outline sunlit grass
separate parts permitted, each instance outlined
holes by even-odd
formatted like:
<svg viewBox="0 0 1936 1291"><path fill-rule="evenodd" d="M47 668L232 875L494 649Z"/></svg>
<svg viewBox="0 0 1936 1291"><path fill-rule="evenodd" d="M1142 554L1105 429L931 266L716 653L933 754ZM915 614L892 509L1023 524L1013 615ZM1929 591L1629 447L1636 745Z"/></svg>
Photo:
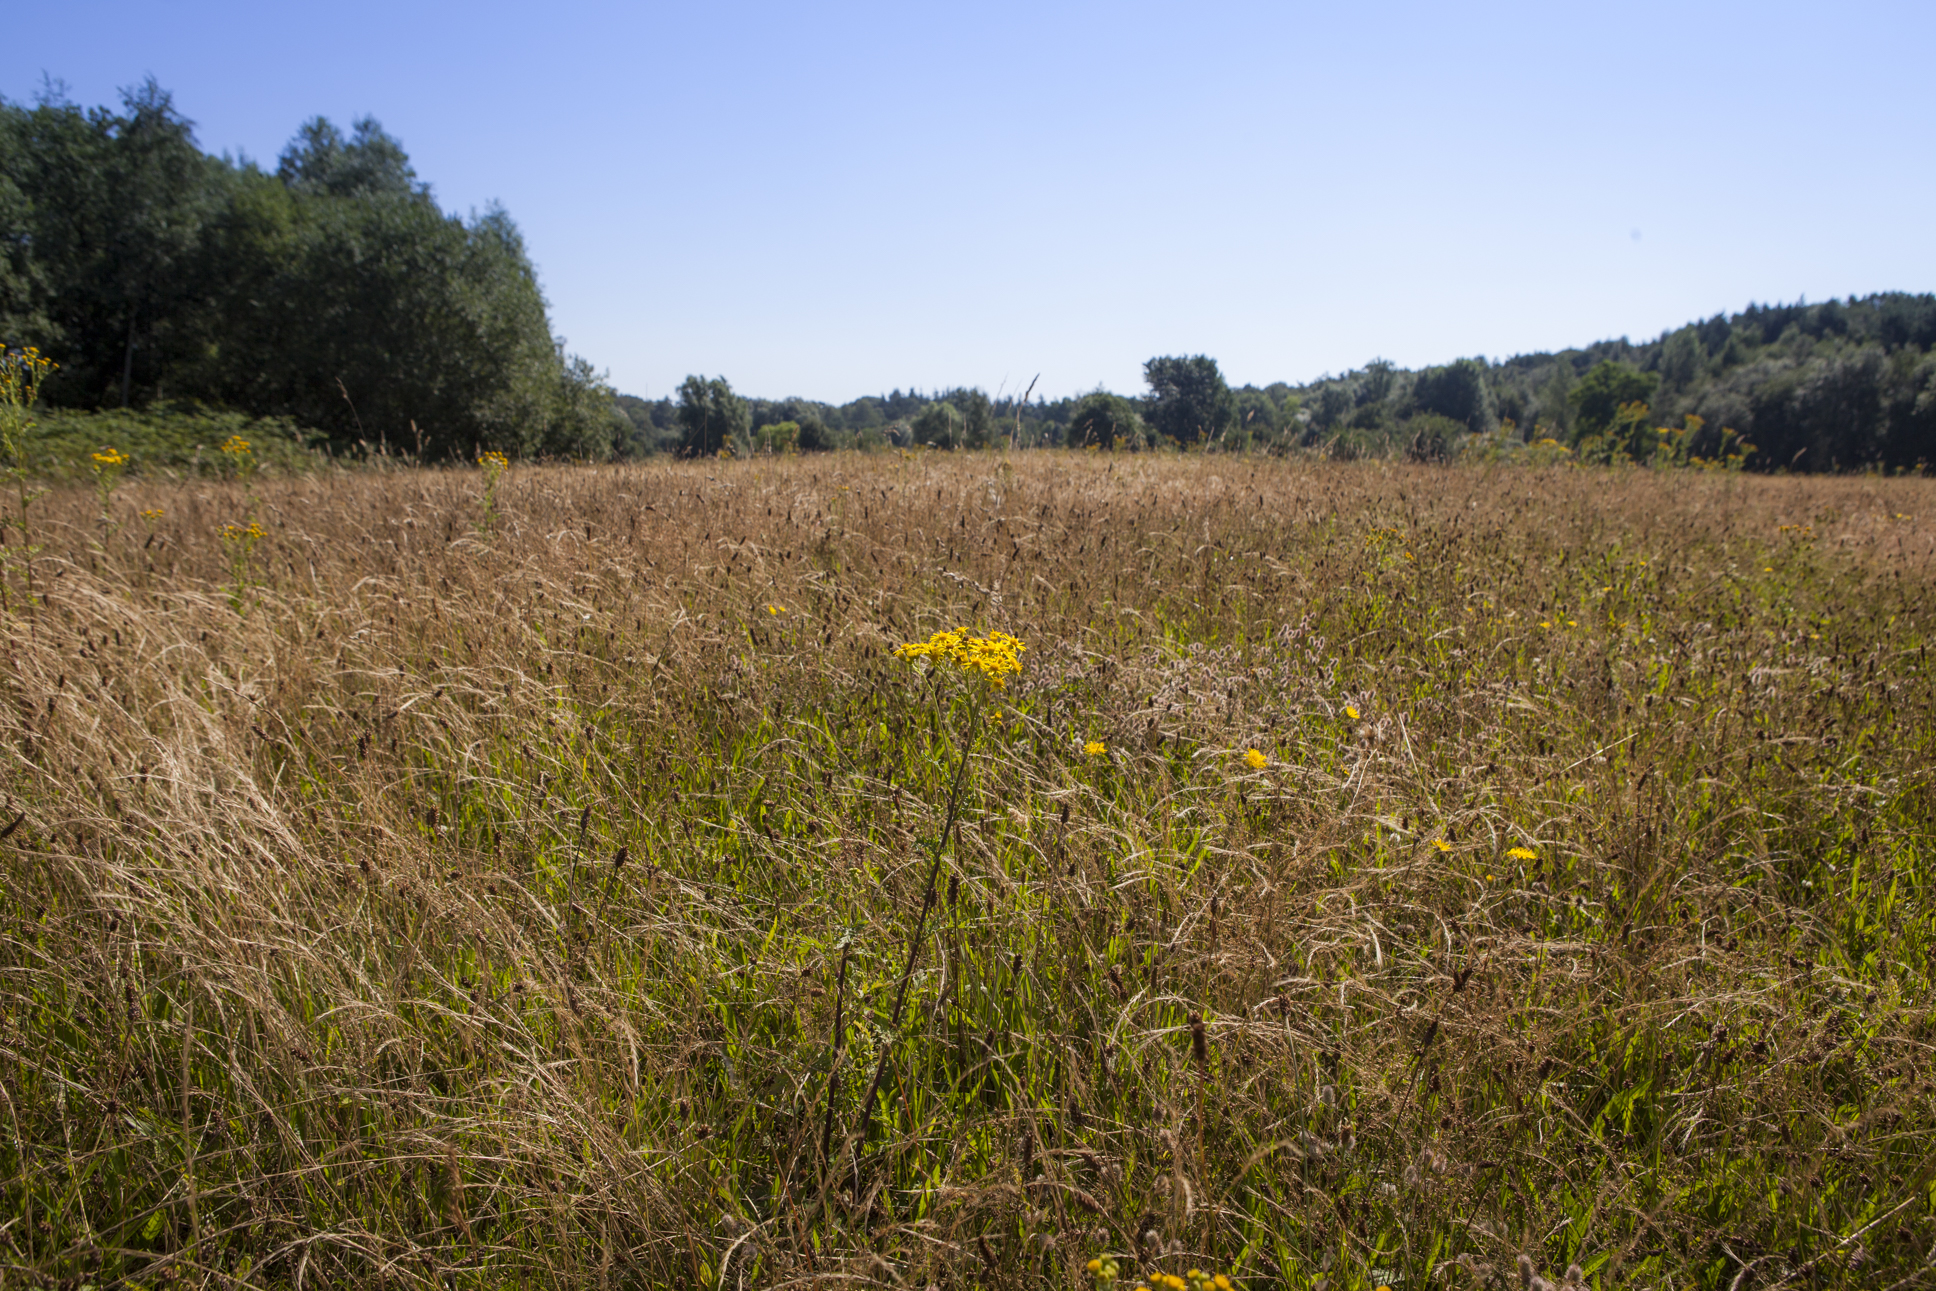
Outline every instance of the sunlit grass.
<svg viewBox="0 0 1936 1291"><path fill-rule="evenodd" d="M1918 1285L1936 1234L1932 882L1931 485L1927 482L1040 454L316 476L172 488L130 478L107 501L70 489L36 503L35 606L8 617L0 971L0 1256L9 1282L175 1285L1083 1285L1225 1275L1238 1286L1416 1287L1578 1276L1595 1286ZM224 526L246 513L257 528L242 575Z"/></svg>

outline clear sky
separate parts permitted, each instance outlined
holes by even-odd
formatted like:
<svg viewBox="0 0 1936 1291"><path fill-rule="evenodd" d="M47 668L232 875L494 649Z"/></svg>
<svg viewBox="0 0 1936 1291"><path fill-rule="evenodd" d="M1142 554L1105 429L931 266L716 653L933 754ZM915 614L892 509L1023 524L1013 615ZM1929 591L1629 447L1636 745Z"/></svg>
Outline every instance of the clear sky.
<svg viewBox="0 0 1936 1291"><path fill-rule="evenodd" d="M23 102L51 75L81 104L107 103L151 73L173 95L206 149L244 153L270 165L303 119L375 116L402 141L444 207L464 213L499 200L523 228L561 335L628 392L659 398L690 372L727 376L742 393L840 400L897 388L970 384L1012 394L1040 372L1039 394L1140 390L1141 361L1155 354L1212 354L1233 382L1303 381L1383 356L1407 366L1642 336L1754 302L1936 287L1936 3L1919 2L1538 4L814 3L291 4L65 0L15 12L0 43L0 95Z"/></svg>

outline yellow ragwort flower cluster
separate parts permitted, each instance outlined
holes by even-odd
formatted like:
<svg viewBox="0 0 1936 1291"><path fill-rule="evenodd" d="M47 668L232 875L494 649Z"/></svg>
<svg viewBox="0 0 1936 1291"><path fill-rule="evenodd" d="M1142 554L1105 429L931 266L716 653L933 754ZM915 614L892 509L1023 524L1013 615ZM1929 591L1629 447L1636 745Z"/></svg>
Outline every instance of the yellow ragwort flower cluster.
<svg viewBox="0 0 1936 1291"><path fill-rule="evenodd" d="M220 447L220 451L238 459L252 454L251 440L232 434Z"/></svg>
<svg viewBox="0 0 1936 1291"><path fill-rule="evenodd" d="M34 391L46 374L59 366L33 346L16 350L0 344L0 390L10 397L20 391ZM32 400L22 398L19 402L28 403Z"/></svg>
<svg viewBox="0 0 1936 1291"><path fill-rule="evenodd" d="M110 447L91 454L96 470L119 468L131 459L115 448Z"/></svg>
<svg viewBox="0 0 1936 1291"><path fill-rule="evenodd" d="M508 469L509 463L508 458L503 452L493 450L481 453L478 458L479 465L489 470L500 472Z"/></svg>
<svg viewBox="0 0 1936 1291"><path fill-rule="evenodd" d="M1151 1291L1152 1286L1158 1291L1236 1291L1228 1275L1211 1273L1193 1267L1182 1276L1161 1272L1150 1273L1148 1283L1138 1283L1134 1291ZM1113 1286L1120 1276L1120 1265L1115 1257L1104 1255L1087 1261L1086 1270L1105 1288Z"/></svg>
<svg viewBox="0 0 1936 1291"><path fill-rule="evenodd" d="M1182 1278L1174 1274L1156 1273L1151 1275L1151 1282L1166 1291L1233 1291L1233 1285L1228 1277L1222 1274L1212 1275L1198 1269L1190 1269Z"/></svg>
<svg viewBox="0 0 1936 1291"><path fill-rule="evenodd" d="M978 674L998 688L1004 687L1008 678L1021 670L1020 655L1026 648L1016 637L994 630L981 637L971 636L967 627L933 633L928 641L903 644L895 650L896 656L909 659L929 658L937 661L950 663L966 672Z"/></svg>
<svg viewBox="0 0 1936 1291"><path fill-rule="evenodd" d="M229 543L247 542L252 543L266 537L266 532L257 522L251 521L245 526L226 524L223 529L221 535L223 541Z"/></svg>

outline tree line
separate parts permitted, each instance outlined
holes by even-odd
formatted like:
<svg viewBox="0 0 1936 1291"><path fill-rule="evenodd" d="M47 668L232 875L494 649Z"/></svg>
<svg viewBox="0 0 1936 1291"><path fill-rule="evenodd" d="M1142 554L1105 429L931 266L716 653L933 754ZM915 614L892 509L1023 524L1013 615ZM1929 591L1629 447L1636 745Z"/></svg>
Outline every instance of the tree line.
<svg viewBox="0 0 1936 1291"><path fill-rule="evenodd" d="M42 393L54 407L113 408L179 403L291 418L341 449L388 446L427 457L470 456L480 450L604 457L630 435L630 424L589 362L562 353L520 232L507 213L494 207L465 219L442 211L400 144L373 119L358 120L347 134L322 117L302 125L271 171L249 160L207 155L167 92L151 81L124 94L120 109L80 107L53 86L30 105L0 100L0 342L35 346L61 363Z"/></svg>
<svg viewBox="0 0 1936 1291"><path fill-rule="evenodd" d="M1303 384L1229 385L1214 358L1158 355L1144 363L1145 391L1133 396L1102 390L1056 400L993 399L980 389L894 392L841 405L738 397L724 378L689 377L677 397L653 402L620 395L635 450L698 453L803 450L882 443L968 449L993 442L1131 451L1169 447L1246 451L1318 450L1341 456L1448 457L1466 447L1510 442L1559 445L1587 461L1649 460L1662 454L1768 470L1924 470L1936 461L1936 294L1887 293L1811 304L1754 306L1668 331L1650 342L1619 340L1490 362L1481 356L1410 371L1383 360Z"/></svg>
<svg viewBox="0 0 1936 1291"><path fill-rule="evenodd" d="M925 394L913 389L863 397L838 405L796 398L775 400L740 396L724 377L688 376L675 396L653 401L621 394L616 402L632 424L631 452L703 455L889 446L970 449L999 445L1026 448L1065 446L1134 449L1211 444L1236 447L1228 432L1255 415L1254 390L1231 390L1213 358L1155 357L1144 366L1152 390L1147 398L1129 399L1104 392L1052 400L989 393L978 387L957 387Z"/></svg>
<svg viewBox="0 0 1936 1291"><path fill-rule="evenodd" d="M1883 293L1811 304L1759 305L1674 328L1649 341L1610 340L1558 352L1523 355L1492 363L1478 357L1408 373L1382 361L1296 389L1298 438L1350 451L1409 446L1433 452L1462 435L1505 433L1527 441L1551 440L1593 459L1648 458L1667 440L1707 460L1742 453L1749 468L1806 470L1923 469L1936 462L1936 294Z"/></svg>
<svg viewBox="0 0 1936 1291"><path fill-rule="evenodd" d="M398 141L368 117L344 132L322 117L300 127L273 167L203 152L169 95L152 81L124 94L120 108L81 108L52 86L29 105L0 100L0 343L33 344L62 363L43 391L50 404L74 408L187 407L293 420L338 450L389 447L429 458L470 457L483 450L580 458L802 451L889 444L966 450L995 444L1137 451L1168 447L1444 457L1473 442L1552 442L1590 459L1647 458L1663 450L1768 469L1915 469L1936 460L1936 295L1891 293L1810 304L1751 306L1632 343L1626 339L1490 362L1482 356L1410 371L1382 360L1307 383L1229 386L1214 358L1160 355L1144 363L1144 391L1045 399L972 387L895 391L841 403L743 397L723 376L689 376L675 394L655 401L614 392L586 360L563 353L518 228L501 208L461 217L443 212Z"/></svg>

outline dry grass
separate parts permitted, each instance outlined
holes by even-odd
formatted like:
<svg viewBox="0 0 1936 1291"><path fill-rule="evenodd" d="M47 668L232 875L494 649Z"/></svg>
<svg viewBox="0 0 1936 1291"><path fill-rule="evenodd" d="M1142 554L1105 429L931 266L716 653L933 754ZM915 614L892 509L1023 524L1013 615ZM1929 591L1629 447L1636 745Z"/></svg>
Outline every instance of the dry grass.
<svg viewBox="0 0 1936 1291"><path fill-rule="evenodd" d="M1044 453L512 471L483 530L476 473L369 474L122 491L123 528L104 534L80 491L43 502L40 602L6 617L5 843L0 845L0 1279L17 1286L1075 1285L1090 1255L1120 1252L1127 1276L1205 1264L1256 1287L1519 1284L1518 1256L1557 1282L1570 1262L1595 1286L1929 1285L1936 1188L1931 630L1936 488L1929 482L1310 464L1228 458L1101 460ZM970 729L971 693L927 681L888 649L957 622L1012 631L1029 645L1024 674ZM889 1026L935 852L944 858L898 1029ZM218 534L254 514L268 535L250 550ZM953 830L949 783L961 749L973 750Z"/></svg>

